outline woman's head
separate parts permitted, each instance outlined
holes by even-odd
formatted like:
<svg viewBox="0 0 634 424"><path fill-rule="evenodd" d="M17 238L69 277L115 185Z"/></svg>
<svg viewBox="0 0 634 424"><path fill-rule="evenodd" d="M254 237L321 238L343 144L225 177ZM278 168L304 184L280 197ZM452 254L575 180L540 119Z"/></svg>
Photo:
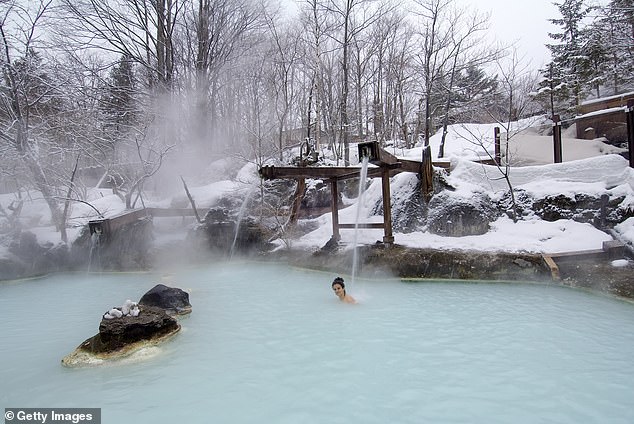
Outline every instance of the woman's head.
<svg viewBox="0 0 634 424"><path fill-rule="evenodd" d="M336 295L341 298L341 297L345 296L346 292L345 291L345 286L343 278L339 277L337 277L333 280L332 284L332 288Z"/></svg>

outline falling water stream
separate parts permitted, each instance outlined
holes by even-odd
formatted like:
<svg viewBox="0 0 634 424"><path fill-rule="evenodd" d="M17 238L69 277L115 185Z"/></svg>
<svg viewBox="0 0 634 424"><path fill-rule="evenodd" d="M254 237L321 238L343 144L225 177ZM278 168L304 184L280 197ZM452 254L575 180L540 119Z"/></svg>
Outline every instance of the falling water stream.
<svg viewBox="0 0 634 424"><path fill-rule="evenodd" d="M95 259L96 258L97 269L101 268L100 251L100 244L101 232L95 229L95 232L91 235L90 240L90 245L88 265L88 272L90 272L94 269Z"/></svg>
<svg viewBox="0 0 634 424"><path fill-rule="evenodd" d="M358 272L358 248L357 246L358 242L359 224L361 212L363 204L369 159L367 156L364 156L362 162L362 166L360 170L359 183L355 221L353 244L353 259L350 288L354 286L356 276Z"/></svg>
<svg viewBox="0 0 634 424"><path fill-rule="evenodd" d="M257 187L252 187L248 191L240 208L236 219L235 232L232 244L230 251L230 258L233 258L235 251L237 240L239 233L241 222L244 217L245 212L248 205L249 201Z"/></svg>

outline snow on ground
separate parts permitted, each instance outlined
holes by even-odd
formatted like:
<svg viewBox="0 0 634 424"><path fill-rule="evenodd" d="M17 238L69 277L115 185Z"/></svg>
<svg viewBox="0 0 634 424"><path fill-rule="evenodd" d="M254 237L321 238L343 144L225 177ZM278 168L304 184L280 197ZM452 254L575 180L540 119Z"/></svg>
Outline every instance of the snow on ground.
<svg viewBox="0 0 634 424"><path fill-rule="evenodd" d="M562 220L551 222L535 219L514 223L509 218L503 217L493 222L491 230L483 235L460 237L441 236L425 232L395 233L395 243L409 247L454 250L452 249L464 250L542 253L560 253L574 251L601 249L603 241L613 240L611 236L595 228L589 224L584 224L569 220ZM331 238L331 214L326 214L319 218L320 227L291 244L292 247L303 248L320 248ZM383 239L383 230L365 229L358 232L357 243L370 245ZM347 244L351 249L354 245L354 230L340 230L342 243ZM343 213L347 211L340 211L340 222L352 222L349 218L352 213ZM382 217L372 217L362 222L382 222Z"/></svg>
<svg viewBox="0 0 634 424"><path fill-rule="evenodd" d="M502 217L493 223L490 231L484 235L461 237L440 236L425 232L395 233L395 242L410 247L491 251L554 253L582 250L601 249L604 241L612 240L611 236L589 224L578 223L572 220L545 221L535 217L514 223L508 218ZM616 196L625 195L634 208L634 171L622 157L615 155L608 155L559 164L514 168L511 177L513 188L526 190L540 196L563 193L570 196L582 192L592 194L607 192ZM468 198L476 191L488 193L493 199L507 188L505 180L495 179L499 171L496 167L486 166L463 160L456 160L448 180L458 189L454 194ZM319 248L327 242L332 233L332 218L329 212L316 219L319 228L295 241L292 246L306 248ZM362 222L382 223L382 216L369 216L370 207L381 194L380 179L375 179L366 192L359 213ZM356 234L358 243L370 244L383 239L383 230L365 229ZM339 211L339 223L354 223L357 215L358 203ZM634 219L622 223L616 230L627 240L634 240ZM341 242L354 247L355 230L341 229ZM391 186L393 192L399 184L409 184L412 180L403 173L395 177Z"/></svg>
<svg viewBox="0 0 634 424"><path fill-rule="evenodd" d="M512 124L509 150L510 164L531 166L514 166L509 173L513 186L541 196L548 194L602 193L606 190L613 196L626 195L628 203L634 205L634 171L622 157L612 154L623 150L594 140L563 139L563 164L553 164L552 136L540 136L536 130L527 126L536 124L534 119ZM467 237L444 237L423 232L395 233L395 242L406 246L427 248L519 252L552 253L601 248L603 241L610 240L611 236L589 225L567 220L548 222L535 218L515 223L504 217L495 221L487 234ZM450 181L457 189L457 194L469 198L473 192L486 192L492 198L499 196L508 188L498 168L472 163L468 159L488 157L486 151L493 152L493 124L477 125L450 125L445 145L445 159L451 163ZM239 193L243 199L247 199L259 181L256 165L250 163L238 172L237 177L233 181L215 179L211 184L188 187L199 208L209 207L223 195ZM117 215L124 210L124 203L110 190L89 190L88 200L95 208L82 203L72 204L69 234L71 240L88 221L99 217L97 212L106 217ZM53 230L47 205L40 197L26 201L21 215L23 226L36 234L40 241L60 242L59 234ZM370 208L381 194L380 179L374 179L360 203L355 199L347 199L339 214L340 223L354 223L358 214L361 222L382 222L382 216L370 216ZM331 214L327 213L313 220L318 228L298 239L290 241L291 247L315 249L322 247L332 236ZM351 247L354 243L374 243L383 237L383 230L366 229L358 231L341 229L342 241ZM159 199L146 199L145 206L166 207L170 206L189 207L187 197L181 194L177 198ZM634 242L634 219L629 219L614 228L624 240ZM399 157L421 160L422 147L406 150L392 147L387 150ZM407 185L413 185L413 179L403 172L392 179L392 191ZM433 158L437 157L441 135L436 133L431 139ZM0 195L0 204L6 209L15 198L14 194ZM7 252L0 239L0 257ZM351 157L356 156L356 146L352 146Z"/></svg>
<svg viewBox="0 0 634 424"><path fill-rule="evenodd" d="M562 139L563 164L553 164L553 136L540 136L528 125L535 125L534 120L516 122L510 126L509 157L512 165L536 164L532 166L512 166L508 172L513 188L525 190L537 197L553 194L572 196L578 193L594 194L607 192L612 196L626 196L626 202L634 206L634 170L628 166L628 161L616 154L624 150L595 140L583 140L566 137ZM423 232L395 233L395 242L409 247L490 251L553 253L583 250L601 249L604 241L612 240L611 236L589 225L567 220L549 222L536 218L515 223L503 216L493 223L491 230L484 235L463 237L446 237ZM487 151L494 152L494 124L457 124L449 127L445 143L445 159L451 163L451 171L448 180L458 190L455 194L468 198L475 192L487 192L491 198L498 198L509 188L498 167L477 164L469 160L488 158ZM332 235L332 214L325 214L316 220L319 228L293 242L292 246L304 248L318 248L324 245ZM341 229L341 241L351 247L358 243L369 244L383 239L383 230L363 229L357 233L353 230ZM381 188L379 179L375 179L367 191L359 215L363 223L382 223L382 216L369 216L369 206L374 203L366 200L380 197ZM634 220L628 220L615 229L625 241L634 242ZM421 160L423 147L408 150L392 148L389 153L412 160ZM339 212L339 223L355 223L358 207L356 203ZM435 134L430 141L433 157L437 159L441 138L441 134ZM398 184L411 184L411 180L401 174L392 179L391 188L394 193Z"/></svg>
<svg viewBox="0 0 634 424"><path fill-rule="evenodd" d="M442 135L439 131L429 139L433 157L435 161L449 161L456 158L473 160L486 159L494 155L494 127L500 127L501 135L501 152L504 157L507 151L505 142L508 138L508 149L509 163L513 166L552 164L554 156L553 139L552 135L540 135L537 129L548 127L548 121L535 118L529 118L502 126L498 124L457 124L449 126L445 142L443 159L438 158ZM623 152L624 149L603 143L599 140L584 140L574 138L575 127L571 126L566 131L562 131L562 161L571 161L606 154ZM390 152L397 156L413 160L421 160L423 147L407 150L396 149Z"/></svg>

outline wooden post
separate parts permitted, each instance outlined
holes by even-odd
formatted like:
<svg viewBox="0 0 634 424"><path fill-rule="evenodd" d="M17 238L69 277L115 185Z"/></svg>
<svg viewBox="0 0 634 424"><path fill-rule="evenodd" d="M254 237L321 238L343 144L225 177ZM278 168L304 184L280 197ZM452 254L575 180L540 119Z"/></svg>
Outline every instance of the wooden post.
<svg viewBox="0 0 634 424"><path fill-rule="evenodd" d="M331 193L331 201L332 223L333 232L332 239L338 242L340 239L339 225L338 208L338 190L337 179L330 179Z"/></svg>
<svg viewBox="0 0 634 424"><path fill-rule="evenodd" d="M293 198L293 203L289 219L290 223L296 223L298 218L298 213L301 206L301 202L304 196L306 184L305 182L305 178L299 178L297 181L297 186Z"/></svg>
<svg viewBox="0 0 634 424"><path fill-rule="evenodd" d="M500 128L495 126L494 131L494 143L495 153L494 159L496 164L499 166L501 165L501 156L500 135Z"/></svg>
<svg viewBox="0 0 634 424"><path fill-rule="evenodd" d="M562 163L562 153L561 130L561 126L560 115L556 114L552 116L553 124L553 132L554 154L554 163Z"/></svg>
<svg viewBox="0 0 634 424"><path fill-rule="evenodd" d="M630 99L627 103L626 114L628 141L629 166L634 168L634 100Z"/></svg>
<svg viewBox="0 0 634 424"><path fill-rule="evenodd" d="M383 204L384 226L384 232L383 243L391 245L394 241L392 230L391 207L390 187L389 174L389 167L382 167L382 192Z"/></svg>
<svg viewBox="0 0 634 424"><path fill-rule="evenodd" d="M433 170L432 161L431 146L428 145L423 149L422 154L421 182L424 199L429 200L433 194Z"/></svg>

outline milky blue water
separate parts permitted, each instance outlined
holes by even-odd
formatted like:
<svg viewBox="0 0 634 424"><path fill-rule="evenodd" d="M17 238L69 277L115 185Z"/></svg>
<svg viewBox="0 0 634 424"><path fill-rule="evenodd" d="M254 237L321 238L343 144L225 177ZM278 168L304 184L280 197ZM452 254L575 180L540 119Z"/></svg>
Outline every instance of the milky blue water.
<svg viewBox="0 0 634 424"><path fill-rule="evenodd" d="M572 289L541 285L356 280L351 294L362 301L357 305L340 304L329 286L335 275L263 264L235 263L163 274L57 275L41 279L0 284L0 407L101 407L103 423L593 423L633 423L634 414L634 305ZM188 290L194 313L180 322L184 329L154 355L141 361L78 369L63 368L59 360L96 332L102 313L129 298L135 300L159 281Z"/></svg>

